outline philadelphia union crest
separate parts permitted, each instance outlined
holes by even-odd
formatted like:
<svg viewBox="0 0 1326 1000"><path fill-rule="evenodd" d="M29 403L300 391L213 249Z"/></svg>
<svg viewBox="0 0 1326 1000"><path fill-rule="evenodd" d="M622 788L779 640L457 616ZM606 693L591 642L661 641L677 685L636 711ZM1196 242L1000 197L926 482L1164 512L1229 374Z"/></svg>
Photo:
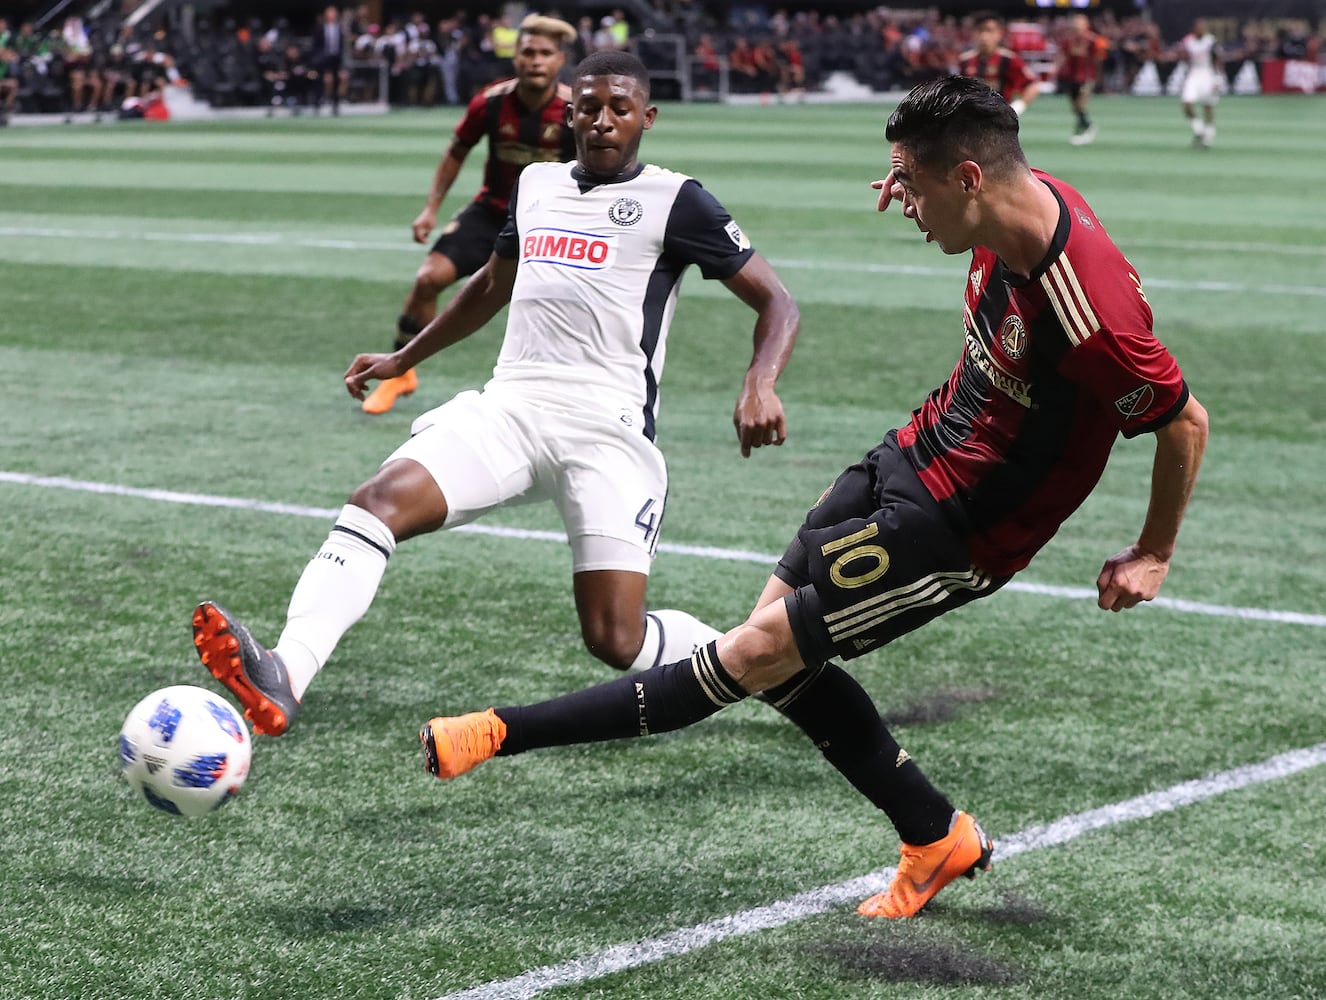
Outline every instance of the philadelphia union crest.
<svg viewBox="0 0 1326 1000"><path fill-rule="evenodd" d="M608 210L608 218L617 225L626 227L635 225L641 219L643 212L642 204L635 199L623 197L614 201Z"/></svg>

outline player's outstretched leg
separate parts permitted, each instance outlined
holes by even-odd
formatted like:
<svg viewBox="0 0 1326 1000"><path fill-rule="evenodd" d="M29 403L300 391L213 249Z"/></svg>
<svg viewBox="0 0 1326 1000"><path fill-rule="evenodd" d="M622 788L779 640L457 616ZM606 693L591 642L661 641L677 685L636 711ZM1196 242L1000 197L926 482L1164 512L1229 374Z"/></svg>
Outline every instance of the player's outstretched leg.
<svg viewBox="0 0 1326 1000"><path fill-rule="evenodd" d="M300 706L293 692L288 674L281 658L258 644L248 629L215 602L203 602L193 613L193 639L201 660L210 673L237 697L258 733L278 737L289 728Z"/></svg>
<svg viewBox="0 0 1326 1000"><path fill-rule="evenodd" d="M422 744L428 772L440 779L449 780L467 772L495 755L506 737L506 726L491 708L483 712L475 712L456 717L440 717L432 719L421 728L419 737Z"/></svg>
<svg viewBox="0 0 1326 1000"><path fill-rule="evenodd" d="M993 842L969 814L960 811L955 813L947 836L931 844L916 846L904 843L901 848L901 859L894 878L886 890L869 898L859 905L857 912L864 916L894 919L913 916L944 887L961 875L973 879L978 870L989 870L994 847Z"/></svg>

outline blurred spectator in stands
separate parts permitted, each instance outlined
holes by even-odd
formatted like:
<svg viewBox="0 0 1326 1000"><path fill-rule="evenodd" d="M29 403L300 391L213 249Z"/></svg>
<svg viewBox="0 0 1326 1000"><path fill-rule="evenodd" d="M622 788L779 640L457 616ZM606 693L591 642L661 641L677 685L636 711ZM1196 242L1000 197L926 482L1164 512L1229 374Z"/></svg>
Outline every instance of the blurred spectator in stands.
<svg viewBox="0 0 1326 1000"><path fill-rule="evenodd" d="M490 32L491 44L491 50L496 61L503 66L508 65L515 55L519 33L517 28L512 24L510 16L505 12L492 23Z"/></svg>
<svg viewBox="0 0 1326 1000"><path fill-rule="evenodd" d="M314 105L318 99L321 73L312 63L308 52L296 42L292 40L286 45L283 63L283 68L285 75L285 90L287 106L297 114L302 108Z"/></svg>
<svg viewBox="0 0 1326 1000"><path fill-rule="evenodd" d="M993 12L984 12L974 17L975 46L958 56L958 74L980 79L1001 95L1020 117L1039 93L1040 83L1030 71L1021 57L1003 44L1005 27L1003 19Z"/></svg>
<svg viewBox="0 0 1326 1000"><path fill-rule="evenodd" d="M778 45L778 59L780 72L779 93L796 100L803 100L806 88L806 65L801 48L796 38L786 37Z"/></svg>
<svg viewBox="0 0 1326 1000"><path fill-rule="evenodd" d="M437 59L442 101L448 105L462 104L461 77L461 49L466 43L466 35L461 26L460 17L454 16L440 20L437 25L436 42L439 50Z"/></svg>
<svg viewBox="0 0 1326 1000"><path fill-rule="evenodd" d="M434 103L438 89L440 52L421 13L407 28L407 49L409 64L405 70L406 82L406 102L413 106L427 107Z"/></svg>
<svg viewBox="0 0 1326 1000"><path fill-rule="evenodd" d="M388 92L385 96L387 101L392 104L399 104L403 101L405 63L408 40L404 32L396 21L389 21L376 40L374 47L374 55L386 65L388 73Z"/></svg>
<svg viewBox="0 0 1326 1000"><path fill-rule="evenodd" d="M577 64L589 54L595 50L594 39L594 27L592 17L586 15L579 18L576 27L576 37L572 44L572 63Z"/></svg>
<svg viewBox="0 0 1326 1000"><path fill-rule="evenodd" d="M92 65L92 50L91 43L82 18L75 16L65 18L60 35L61 47L72 112L78 112L99 106L102 82L99 74Z"/></svg>
<svg viewBox="0 0 1326 1000"><path fill-rule="evenodd" d="M761 37L752 48L752 60L756 69L755 88L758 92L765 94L775 91L778 87L782 75L777 51L771 38L767 35Z"/></svg>
<svg viewBox="0 0 1326 1000"><path fill-rule="evenodd" d="M325 101L330 100L333 115L339 115L340 103L348 88L349 72L345 65L345 58L349 47L347 31L337 7L330 5L324 8L321 19L312 33L309 64L316 74L317 84L312 93L314 111L318 110Z"/></svg>
<svg viewBox="0 0 1326 1000"><path fill-rule="evenodd" d="M594 52L600 52L604 49L624 49L631 43L631 30L630 25L626 23L626 16L620 11L614 11L608 15L603 15L603 19L598 23L598 31L594 33Z"/></svg>
<svg viewBox="0 0 1326 1000"><path fill-rule="evenodd" d="M701 33L697 40L691 54L691 67L692 85L695 90L702 93L714 93L718 90L721 72L720 58L710 33Z"/></svg>
<svg viewBox="0 0 1326 1000"><path fill-rule="evenodd" d="M18 72L19 68L19 55L13 44L15 37L6 19L0 17L0 126L7 124L10 116L15 110L19 86Z"/></svg>
<svg viewBox="0 0 1326 1000"><path fill-rule="evenodd" d="M130 61L122 44L117 40L106 46L94 46L93 60L102 82L100 110L111 111L119 107L123 101L136 96L136 85Z"/></svg>
<svg viewBox="0 0 1326 1000"><path fill-rule="evenodd" d="M755 93L759 91L758 78L758 71L755 63L753 50L744 36L737 36L732 41L727 55L729 70L729 79L731 90L735 93Z"/></svg>

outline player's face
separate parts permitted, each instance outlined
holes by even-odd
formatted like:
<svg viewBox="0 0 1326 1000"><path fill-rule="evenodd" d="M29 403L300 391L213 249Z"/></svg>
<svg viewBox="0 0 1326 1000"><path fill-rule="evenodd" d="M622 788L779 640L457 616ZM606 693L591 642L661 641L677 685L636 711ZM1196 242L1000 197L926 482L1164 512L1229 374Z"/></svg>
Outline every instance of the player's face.
<svg viewBox="0 0 1326 1000"><path fill-rule="evenodd" d="M572 104L568 107L567 116L574 135L578 162L587 173L600 177L614 177L635 167L643 131L652 127L658 108L646 104L646 94L639 82L628 76L608 75L579 78L575 84Z"/></svg>
<svg viewBox="0 0 1326 1000"><path fill-rule="evenodd" d="M518 41L517 50L513 60L514 71L521 86L532 89L545 90L553 86L564 63L564 55L560 46L550 38L532 34L520 34Z"/></svg>
<svg viewBox="0 0 1326 1000"><path fill-rule="evenodd" d="M974 230L971 220L971 199L964 185L960 168L955 168L947 172L929 171L919 166L904 147L894 144L891 153L891 165L894 184L902 188L902 206L904 215L914 221L929 243L934 241L945 254L958 254L970 251L975 243Z"/></svg>
<svg viewBox="0 0 1326 1000"><path fill-rule="evenodd" d="M1002 32L998 23L994 21L983 21L977 27L976 36L977 46L980 51L987 54L993 53L1000 45L1002 38Z"/></svg>

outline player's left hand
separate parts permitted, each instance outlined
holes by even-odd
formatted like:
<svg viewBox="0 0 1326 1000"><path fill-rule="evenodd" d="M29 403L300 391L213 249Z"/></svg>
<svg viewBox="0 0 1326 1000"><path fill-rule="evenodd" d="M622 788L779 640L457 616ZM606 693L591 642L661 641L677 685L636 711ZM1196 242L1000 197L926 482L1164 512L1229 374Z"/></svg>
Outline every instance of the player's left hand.
<svg viewBox="0 0 1326 1000"><path fill-rule="evenodd" d="M732 417L743 457L749 457L752 449L767 445L782 446L787 436L785 413L780 399L772 388L754 388L744 387Z"/></svg>
<svg viewBox="0 0 1326 1000"><path fill-rule="evenodd" d="M903 197L902 186L894 181L894 176L892 170L884 179L873 181L871 187L880 192L877 203L877 211L881 212L885 211L890 203L895 200L901 201Z"/></svg>
<svg viewBox="0 0 1326 1000"><path fill-rule="evenodd" d="M361 400L366 396L367 383L373 379L384 380L402 375L409 366L402 364L394 353L358 354L345 373L344 380L348 392L354 399Z"/></svg>
<svg viewBox="0 0 1326 1000"><path fill-rule="evenodd" d="M1119 612L1156 597L1168 573L1170 562L1154 554L1145 552L1136 545L1132 545L1106 560L1098 579L1098 605L1101 609Z"/></svg>

